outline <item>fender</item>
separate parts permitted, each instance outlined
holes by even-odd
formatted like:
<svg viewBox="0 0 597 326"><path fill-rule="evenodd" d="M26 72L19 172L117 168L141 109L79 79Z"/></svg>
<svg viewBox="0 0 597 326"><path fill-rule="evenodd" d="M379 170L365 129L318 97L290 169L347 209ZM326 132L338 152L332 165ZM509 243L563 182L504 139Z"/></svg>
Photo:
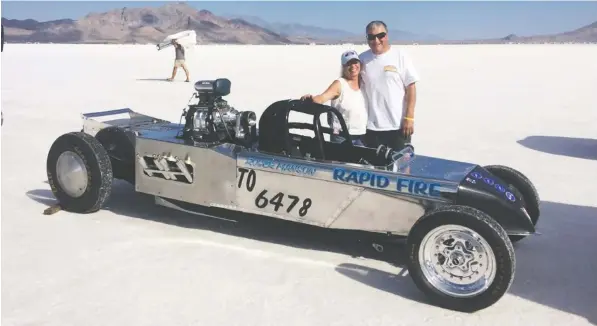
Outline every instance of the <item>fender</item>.
<svg viewBox="0 0 597 326"><path fill-rule="evenodd" d="M135 142L136 138L134 133L117 126L111 126L100 130L95 136L95 137L107 151L111 161L114 178L124 180L132 184L135 184Z"/></svg>
<svg viewBox="0 0 597 326"><path fill-rule="evenodd" d="M535 233L535 227L524 207L521 198L507 187L506 183L480 166L476 166L462 181L459 185L454 200L454 204L470 206L485 212L498 221L509 235L529 235Z"/></svg>

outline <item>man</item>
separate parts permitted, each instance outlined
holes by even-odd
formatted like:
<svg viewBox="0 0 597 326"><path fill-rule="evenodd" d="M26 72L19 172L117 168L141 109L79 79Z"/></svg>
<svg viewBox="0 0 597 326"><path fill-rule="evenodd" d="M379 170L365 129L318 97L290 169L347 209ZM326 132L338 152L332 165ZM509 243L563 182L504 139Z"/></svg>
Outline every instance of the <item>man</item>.
<svg viewBox="0 0 597 326"><path fill-rule="evenodd" d="M411 137L414 131L414 112L416 100L416 84L419 80L418 74L406 53L402 50L389 44L387 25L381 21L372 21L366 26L367 40L370 49L359 55L362 63L361 75L369 109L369 116L365 138L365 143L370 147L377 147L382 144L397 150L401 149L411 142Z"/></svg>
<svg viewBox="0 0 597 326"><path fill-rule="evenodd" d="M178 67L182 67L186 75L186 79L185 82L190 82L189 73L185 63L185 50L183 46L174 39L171 42L175 49L175 61L173 69L171 78L168 78L169 81L175 80L174 79L176 75Z"/></svg>

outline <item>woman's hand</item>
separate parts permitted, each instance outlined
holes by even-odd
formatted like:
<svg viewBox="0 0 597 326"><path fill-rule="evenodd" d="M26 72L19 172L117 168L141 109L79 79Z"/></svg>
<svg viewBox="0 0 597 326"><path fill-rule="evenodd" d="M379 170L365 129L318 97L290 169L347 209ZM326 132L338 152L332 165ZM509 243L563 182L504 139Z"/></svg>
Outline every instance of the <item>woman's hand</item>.
<svg viewBox="0 0 597 326"><path fill-rule="evenodd" d="M304 101L308 100L311 101L313 100L313 96L310 94L305 94L307 95L303 95L300 99Z"/></svg>

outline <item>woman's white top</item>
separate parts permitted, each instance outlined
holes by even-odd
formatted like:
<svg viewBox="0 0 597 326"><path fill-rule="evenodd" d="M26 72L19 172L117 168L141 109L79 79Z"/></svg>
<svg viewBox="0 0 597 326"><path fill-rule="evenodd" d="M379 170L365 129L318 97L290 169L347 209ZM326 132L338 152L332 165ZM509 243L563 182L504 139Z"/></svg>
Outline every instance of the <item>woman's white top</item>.
<svg viewBox="0 0 597 326"><path fill-rule="evenodd" d="M338 98L331 101L331 106L337 109L342 114L348 129L350 135L362 135L366 133L366 128L368 120L368 114L365 97L361 87L358 91L351 88L346 79L341 77L337 79L340 83L341 86ZM332 127L338 130L341 129L338 121L334 118Z"/></svg>

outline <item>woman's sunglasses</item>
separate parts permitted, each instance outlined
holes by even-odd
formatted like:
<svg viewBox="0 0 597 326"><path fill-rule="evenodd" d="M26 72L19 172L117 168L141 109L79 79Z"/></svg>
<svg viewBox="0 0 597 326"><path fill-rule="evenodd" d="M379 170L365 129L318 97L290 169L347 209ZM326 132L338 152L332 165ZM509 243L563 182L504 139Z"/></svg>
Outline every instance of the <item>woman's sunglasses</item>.
<svg viewBox="0 0 597 326"><path fill-rule="evenodd" d="M386 36L386 32L380 32L382 33L374 34L367 34L367 40L371 41L377 39L375 38L381 39L385 37Z"/></svg>

